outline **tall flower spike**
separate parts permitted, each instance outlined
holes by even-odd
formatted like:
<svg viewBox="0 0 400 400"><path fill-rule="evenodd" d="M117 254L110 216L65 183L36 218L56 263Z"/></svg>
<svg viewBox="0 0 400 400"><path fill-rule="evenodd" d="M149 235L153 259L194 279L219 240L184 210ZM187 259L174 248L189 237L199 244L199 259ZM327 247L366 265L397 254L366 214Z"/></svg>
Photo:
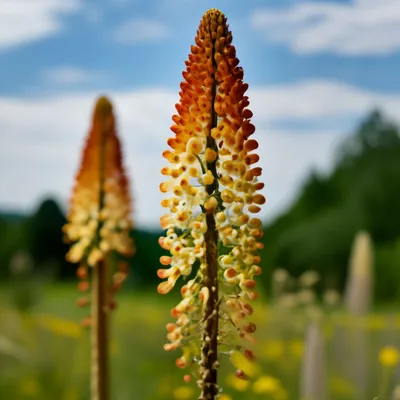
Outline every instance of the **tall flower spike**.
<svg viewBox="0 0 400 400"><path fill-rule="evenodd" d="M77 269L77 275L80 280L78 287L83 293L91 288L91 316L83 321L83 325L92 327L92 400L106 400L108 396L108 322L107 313L116 306L112 295L126 277L127 271L126 264L122 260L118 265L118 270L114 271L113 282L109 282L111 272L107 260L107 255L113 251L124 257L131 256L134 252L132 240L129 235L132 225L128 181L123 169L121 146L116 133L115 120L111 103L103 96L97 102L94 112L92 126L84 148L82 160L70 202L70 208L67 218L68 222L63 228L66 240L73 243L66 257L69 262L81 264ZM81 306L88 304L88 299L82 298L77 302ZM89 286L89 275L92 281Z"/></svg>
<svg viewBox="0 0 400 400"><path fill-rule="evenodd" d="M198 384L202 391L199 399L214 399L218 392L217 380L218 352L221 346L229 345L235 335L251 341L255 325L246 319L254 310L248 302L257 298L256 283L253 278L261 273L259 251L263 246L259 240L262 236L261 220L251 215L259 212L266 199L259 192L265 185L257 181L262 169L254 166L260 157L253 152L258 146L257 140L249 139L255 130L250 121L253 113L248 109L249 101L245 93L248 87L243 81L243 71L239 64L225 15L218 10L212 8L203 16L183 74L184 80L181 84L180 101L176 106L178 114L173 116L174 123L171 128L175 135L167 141L171 149L162 153L169 163L161 172L168 178L160 186L161 192L170 194L161 204L170 211L161 218L161 227L166 230L166 236L160 238L160 245L172 254L161 258L161 264L170 267L158 270L158 277L167 279L158 286L159 293L164 294L171 290L180 276L190 279L181 289L183 299L171 312L178 321L167 325L169 343L164 346L165 350L183 349L183 356L177 359L177 366L184 369L199 359Z"/></svg>
<svg viewBox="0 0 400 400"><path fill-rule="evenodd" d="M114 250L125 256L131 256L133 248L129 234L132 225L128 181L123 169L121 148L115 129L115 120L111 104L104 96L98 100L94 111L92 128L87 139L80 168L76 178L76 182L70 202L70 208L68 216L68 222L64 227L64 231L68 240L74 243L66 256L67 260L73 263L81 262L91 267L102 261L107 253Z"/></svg>

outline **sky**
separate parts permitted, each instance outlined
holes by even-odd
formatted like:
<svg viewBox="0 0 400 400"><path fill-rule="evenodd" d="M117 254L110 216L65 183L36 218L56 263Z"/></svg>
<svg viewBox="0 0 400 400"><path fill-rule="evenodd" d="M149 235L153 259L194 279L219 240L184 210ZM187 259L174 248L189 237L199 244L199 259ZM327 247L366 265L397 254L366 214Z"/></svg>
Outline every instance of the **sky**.
<svg viewBox="0 0 400 400"><path fill-rule="evenodd" d="M114 105L118 123L118 131L124 150L124 163L131 182L135 223L139 228L155 229L159 227L159 218L164 212L160 205L159 183L163 180L160 170L165 164L162 154L172 133L169 129L186 60L202 15L209 8L220 8L227 16L240 64L243 68L256 132L253 137L259 141L260 165L263 169L264 193L267 199L261 216L270 221L291 204L312 168L328 173L334 164L337 147L373 108L378 107L395 122L400 122L400 0L249 0L245 1L219 0L0 0L0 209L32 213L45 197L54 197L66 211L75 175L79 165L83 143L88 131L93 107L98 96L107 95Z"/></svg>

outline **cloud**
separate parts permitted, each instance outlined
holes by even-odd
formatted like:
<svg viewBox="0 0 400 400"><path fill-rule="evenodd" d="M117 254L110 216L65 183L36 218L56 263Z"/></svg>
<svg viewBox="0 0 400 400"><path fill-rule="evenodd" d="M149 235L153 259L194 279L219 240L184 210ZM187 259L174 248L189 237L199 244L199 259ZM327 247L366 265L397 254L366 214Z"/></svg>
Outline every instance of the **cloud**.
<svg viewBox="0 0 400 400"><path fill-rule="evenodd" d="M310 81L291 85L256 87L248 91L254 116L253 121L257 128L255 135L260 144L259 152L263 171L262 179L266 184L264 192L268 201L262 216L270 219L287 206L293 198L301 182L312 167L329 170L333 163L336 146L363 115L374 105L380 106L390 114L395 116L400 108L400 94L390 95L365 91L355 87L327 81ZM2 131L0 138L0 170L8 170L7 174L0 174L0 205L28 210L45 195L54 195L66 204L78 166L82 145L89 126L91 112L98 92L83 92L31 99L0 97L0 124ZM177 92L157 87L144 89L112 93L110 97L115 106L120 136L123 144L126 168L132 181L135 217L138 226L157 228L159 218L164 212L159 203L162 198L158 185L163 179L160 170L166 164L160 153L167 148L166 141L173 134L169 130L175 102L179 100ZM321 121L328 115L341 119L350 115L353 123L341 132L327 125L323 131L317 130L304 131L271 129L272 122L286 118L315 121L321 126Z"/></svg>
<svg viewBox="0 0 400 400"><path fill-rule="evenodd" d="M62 16L76 12L81 8L81 0L70 0L66 1L54 0L0 0L0 50L5 50L39 40L53 35L59 32L62 28Z"/></svg>
<svg viewBox="0 0 400 400"><path fill-rule="evenodd" d="M322 119L328 117L347 118L351 117L358 118L365 112L377 107L383 107L389 115L400 123L400 118L398 112L400 105L400 99L399 94L390 94L374 92L356 87L352 85L336 81L312 79L291 84L274 85L249 89L249 96L254 114L262 121L266 122L277 121L289 118L295 120L310 120L318 118Z"/></svg>
<svg viewBox="0 0 400 400"><path fill-rule="evenodd" d="M348 3L340 3L331 1L319 2L294 2L291 6L278 9L269 9L265 8L254 10L251 16L251 24L254 29L262 32L268 41L288 44L291 49L300 54L306 54L324 52L350 56L371 55L386 55L398 51L400 47L400 2L396 0L353 0Z"/></svg>
<svg viewBox="0 0 400 400"><path fill-rule="evenodd" d="M96 81L103 75L97 71L92 71L77 67L71 66L62 66L44 70L41 75L42 77L47 83L59 85L68 85L81 84Z"/></svg>
<svg viewBox="0 0 400 400"><path fill-rule="evenodd" d="M114 33L114 37L117 42L124 44L133 44L155 42L162 40L170 36L170 30L163 22L150 18L134 18L125 22L119 27L118 27Z"/></svg>
<svg viewBox="0 0 400 400"><path fill-rule="evenodd" d="M7 174L0 174L0 204L9 208L21 208L29 211L45 195L55 196L66 205L80 159L82 146L89 127L91 112L98 93L87 92L55 96L38 99L20 99L0 98L0 123L3 133L0 138L0 169L11 171ZM132 186L136 219L139 225L158 227L158 219L162 212L158 187L163 178L159 171L165 165L161 153L166 147L166 140L170 136L169 127L177 95L162 89L151 89L120 93L115 93L111 98L115 105L118 122L118 130L124 146L126 168L132 180Z"/></svg>

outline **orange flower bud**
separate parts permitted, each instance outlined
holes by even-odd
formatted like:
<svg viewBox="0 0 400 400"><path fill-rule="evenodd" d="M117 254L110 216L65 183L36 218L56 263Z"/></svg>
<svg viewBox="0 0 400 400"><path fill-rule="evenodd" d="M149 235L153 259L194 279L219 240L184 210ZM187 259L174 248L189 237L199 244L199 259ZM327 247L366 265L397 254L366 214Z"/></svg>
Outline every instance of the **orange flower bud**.
<svg viewBox="0 0 400 400"><path fill-rule="evenodd" d="M248 279L250 280L246 280L241 283L241 286L245 287L247 289L253 289L256 285L256 281L252 280L254 279Z"/></svg>
<svg viewBox="0 0 400 400"><path fill-rule="evenodd" d="M260 194L258 194L253 197L253 199L254 203L260 205L265 203L265 201L266 201L264 196Z"/></svg>
<svg viewBox="0 0 400 400"><path fill-rule="evenodd" d="M181 358L176 359L176 365L177 367L182 369L187 367L187 362L185 358L183 357L179 357Z"/></svg>
<svg viewBox="0 0 400 400"><path fill-rule="evenodd" d="M248 333L254 333L256 330L256 325L254 323L251 323L247 324L247 325L243 327L243 330Z"/></svg>
<svg viewBox="0 0 400 400"><path fill-rule="evenodd" d="M84 327L90 327L92 324L92 317L90 316L85 317L81 322L81 325Z"/></svg>
<svg viewBox="0 0 400 400"><path fill-rule="evenodd" d="M87 270L87 268L83 266L81 266L77 268L76 273L78 278L81 279L87 279L88 275Z"/></svg>
<svg viewBox="0 0 400 400"><path fill-rule="evenodd" d="M254 351L249 350L245 350L244 352L244 356L251 361L254 361L256 357L255 356L253 352Z"/></svg>
<svg viewBox="0 0 400 400"><path fill-rule="evenodd" d="M82 297L84 298L81 298L77 300L77 304L79 307L83 307L89 304L89 300L85 297Z"/></svg>
<svg viewBox="0 0 400 400"><path fill-rule="evenodd" d="M90 282L84 281L78 283L78 290L82 292L88 291L90 286L89 283Z"/></svg>
<svg viewBox="0 0 400 400"><path fill-rule="evenodd" d="M255 205L250 205L248 208L249 212L253 213L257 213L262 210L261 209L261 208Z"/></svg>
<svg viewBox="0 0 400 400"><path fill-rule="evenodd" d="M167 280L159 284L157 289L159 294L165 294L172 290L172 289L174 285L174 281Z"/></svg>
<svg viewBox="0 0 400 400"><path fill-rule="evenodd" d="M237 371L236 369L235 375L238 379L245 380L249 380L249 377L245 374L243 370L239 369Z"/></svg>
<svg viewBox="0 0 400 400"><path fill-rule="evenodd" d="M172 323L168 323L166 326L166 328L168 332L173 332L176 328L177 330L177 325Z"/></svg>
<svg viewBox="0 0 400 400"><path fill-rule="evenodd" d="M173 343L167 343L166 345L165 343L163 347L165 351L172 351L177 349L178 345L179 344Z"/></svg>
<svg viewBox="0 0 400 400"><path fill-rule="evenodd" d="M163 265L170 265L172 260L171 257L166 256L162 256L160 259L160 263Z"/></svg>

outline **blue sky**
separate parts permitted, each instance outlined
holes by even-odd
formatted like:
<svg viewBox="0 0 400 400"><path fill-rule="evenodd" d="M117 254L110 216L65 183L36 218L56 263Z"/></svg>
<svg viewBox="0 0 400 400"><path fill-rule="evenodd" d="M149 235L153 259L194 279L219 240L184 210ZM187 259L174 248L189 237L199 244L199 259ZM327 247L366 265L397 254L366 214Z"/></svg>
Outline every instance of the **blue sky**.
<svg viewBox="0 0 400 400"><path fill-rule="evenodd" d="M400 2L396 0L307 1L297 0L202 1L198 0L67 0L0 0L0 208L31 211L43 196L53 195L66 206L95 98L100 94L108 94L114 102L119 122L119 132L125 147L126 165L132 180L132 189L135 200L135 218L139 226L157 227L161 209L158 185L162 178L159 171L163 165L161 154L166 145L184 63L201 17L208 8L216 7L225 12L233 34L233 42L250 87L249 95L261 151L261 163L268 202L263 215L270 219L289 204L310 169L315 167L327 171L332 165L336 146L372 107L379 106L392 118L399 121L400 97Z"/></svg>

